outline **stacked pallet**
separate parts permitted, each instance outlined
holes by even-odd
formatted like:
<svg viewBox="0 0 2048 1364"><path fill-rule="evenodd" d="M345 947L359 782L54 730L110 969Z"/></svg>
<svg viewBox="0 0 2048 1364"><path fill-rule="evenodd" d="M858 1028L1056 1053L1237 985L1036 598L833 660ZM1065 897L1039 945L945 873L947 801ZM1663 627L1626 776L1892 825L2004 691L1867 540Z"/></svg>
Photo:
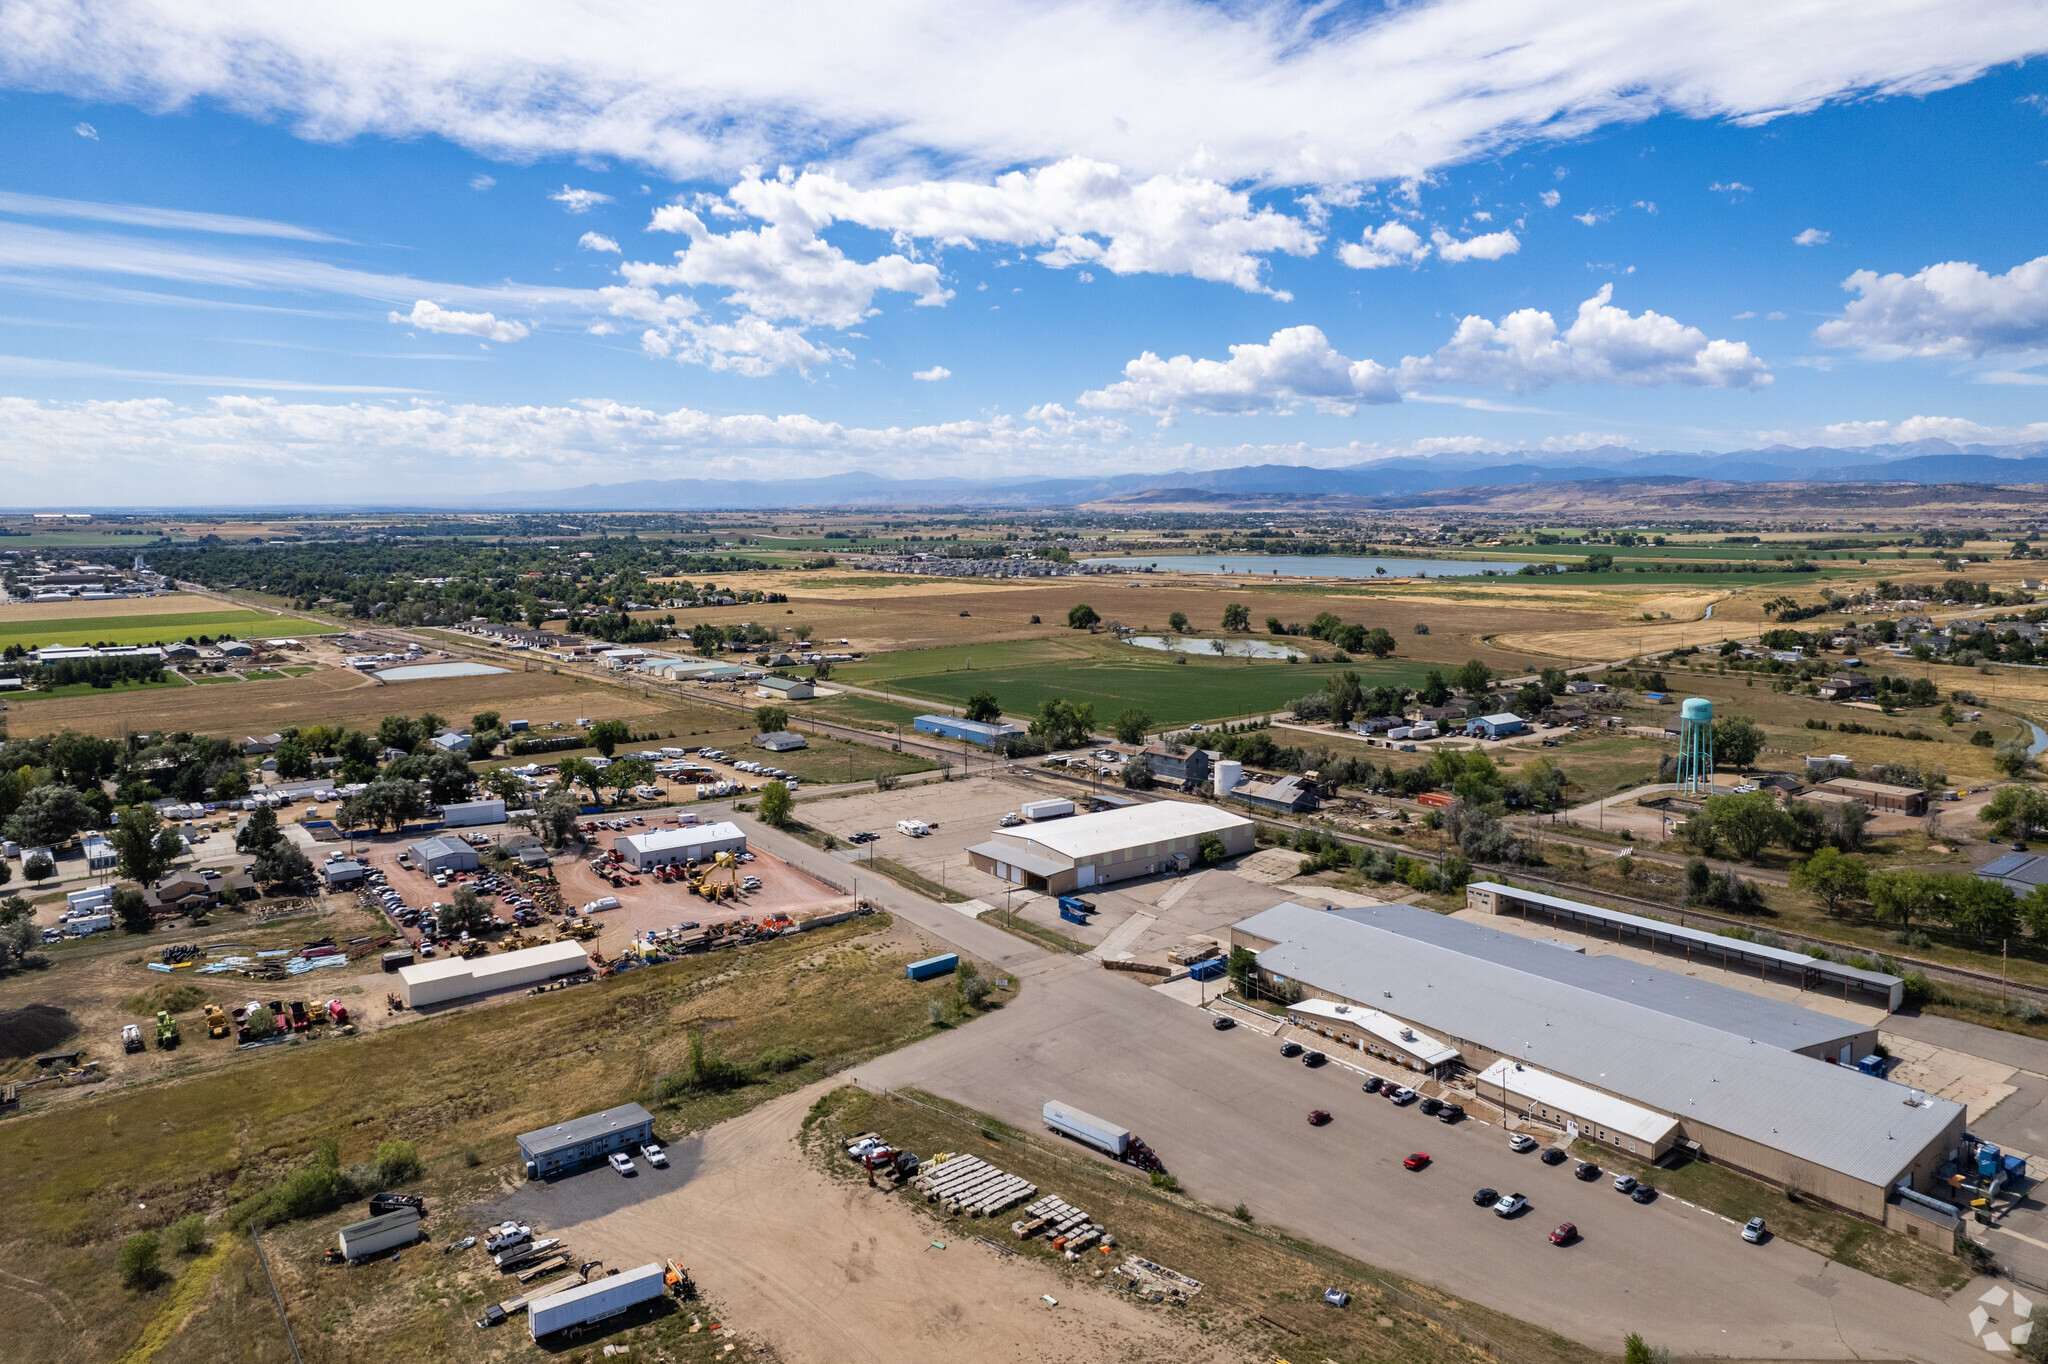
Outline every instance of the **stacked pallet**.
<svg viewBox="0 0 2048 1364"><path fill-rule="evenodd" d="M1026 1207L1023 1218L1012 1223L1012 1230L1020 1241L1042 1233L1049 1238L1056 1249L1072 1252L1077 1251L1099 1238L1108 1244L1109 1240L1102 1225L1093 1223L1085 1212L1074 1208L1055 1196L1049 1196Z"/></svg>
<svg viewBox="0 0 2048 1364"><path fill-rule="evenodd" d="M1009 1174L973 1156L958 1154L930 1167L913 1183L931 1202L942 1202L949 1213L965 1212L972 1216L993 1215L1035 1194L1038 1188L1020 1177Z"/></svg>

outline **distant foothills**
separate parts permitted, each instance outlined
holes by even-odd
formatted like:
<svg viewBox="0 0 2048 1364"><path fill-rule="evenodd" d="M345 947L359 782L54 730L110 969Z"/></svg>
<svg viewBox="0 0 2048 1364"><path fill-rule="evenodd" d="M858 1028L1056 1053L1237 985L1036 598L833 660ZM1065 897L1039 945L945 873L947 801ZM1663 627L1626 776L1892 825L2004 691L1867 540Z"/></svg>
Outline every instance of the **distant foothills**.
<svg viewBox="0 0 2048 1364"><path fill-rule="evenodd" d="M1928 441L1856 448L1775 446L1734 451L1647 451L1614 445L1560 454L1502 451L1386 459L1338 467L1273 464L1071 478L1018 477L901 479L857 471L815 478L776 480L647 480L560 489L490 493L458 508L440 501L349 503L362 510L501 510L509 507L585 511L758 510L771 508L892 507L1026 508L1115 502L1220 501L1232 498L1343 498L1348 504L1396 507L1440 501L1428 494L1562 484L1649 487L1682 484L1976 485L2009 488L2048 484L2048 441L1995 447ZM233 510L311 510L325 504L267 505ZM103 506L91 510L121 511L158 509Z"/></svg>

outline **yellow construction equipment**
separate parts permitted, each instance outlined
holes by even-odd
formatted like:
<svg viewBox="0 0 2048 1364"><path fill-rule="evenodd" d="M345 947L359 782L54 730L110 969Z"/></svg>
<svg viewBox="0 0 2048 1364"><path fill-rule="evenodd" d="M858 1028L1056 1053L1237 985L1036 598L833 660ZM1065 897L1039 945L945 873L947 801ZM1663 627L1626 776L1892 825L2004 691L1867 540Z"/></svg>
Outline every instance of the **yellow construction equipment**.
<svg viewBox="0 0 2048 1364"><path fill-rule="evenodd" d="M738 898L737 859L729 852L719 852L701 878L694 883L692 888L695 893L714 902L727 898Z"/></svg>
<svg viewBox="0 0 2048 1364"><path fill-rule="evenodd" d="M228 1017L218 1005L207 1004L205 1014L209 1037L217 1039L229 1036L231 1029Z"/></svg>

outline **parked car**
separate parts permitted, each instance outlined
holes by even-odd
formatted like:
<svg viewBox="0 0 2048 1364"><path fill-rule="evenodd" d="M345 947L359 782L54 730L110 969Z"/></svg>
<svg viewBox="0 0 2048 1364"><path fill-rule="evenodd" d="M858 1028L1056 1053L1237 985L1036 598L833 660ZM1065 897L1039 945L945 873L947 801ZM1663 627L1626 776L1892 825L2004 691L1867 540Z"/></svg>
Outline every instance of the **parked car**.
<svg viewBox="0 0 2048 1364"><path fill-rule="evenodd" d="M1590 1162L1582 1161L1575 1168L1574 1174L1577 1179L1590 1182L1599 1178L1602 1172L1598 1166Z"/></svg>
<svg viewBox="0 0 2048 1364"><path fill-rule="evenodd" d="M1620 1192L1629 1193L1636 1187L1638 1182L1634 1176L1626 1173L1616 1175L1613 1181L1614 1188Z"/></svg>
<svg viewBox="0 0 2048 1364"><path fill-rule="evenodd" d="M1367 1094L1380 1093L1384 1083L1381 1077L1371 1076L1362 1085L1362 1091Z"/></svg>
<svg viewBox="0 0 2048 1364"><path fill-rule="evenodd" d="M1236 1026L1236 1020L1228 1016L1218 1015L1212 1019L1212 1027L1218 1031L1230 1030Z"/></svg>
<svg viewBox="0 0 2048 1364"><path fill-rule="evenodd" d="M1420 1103L1420 1112L1427 1116L1434 1116L1443 1106L1442 1101L1433 1097L1424 1097Z"/></svg>
<svg viewBox="0 0 2048 1364"><path fill-rule="evenodd" d="M1406 1087L1396 1087L1385 1091L1389 1100L1397 1106L1404 1106L1417 1100L1418 1096L1415 1091Z"/></svg>
<svg viewBox="0 0 2048 1364"><path fill-rule="evenodd" d="M1545 1148L1541 1154L1540 1158L1544 1164L1553 1166L1562 1163L1567 1157L1567 1153L1561 1148L1553 1146Z"/></svg>
<svg viewBox="0 0 2048 1364"><path fill-rule="evenodd" d="M1635 1203L1642 1204L1647 1204L1655 1200L1659 1192L1652 1186L1639 1183L1630 1192L1630 1196Z"/></svg>
<svg viewBox="0 0 2048 1364"><path fill-rule="evenodd" d="M1577 1239L1578 1231L1574 1223L1564 1221L1549 1234L1549 1240L1551 1244L1561 1246L1567 1245Z"/></svg>
<svg viewBox="0 0 2048 1364"><path fill-rule="evenodd" d="M1419 1171L1431 1162L1431 1158L1427 1152L1415 1152L1406 1157L1402 1163L1405 1169L1412 1171Z"/></svg>
<svg viewBox="0 0 2048 1364"><path fill-rule="evenodd" d="M1309 1112L1307 1116L1308 1123L1313 1126L1320 1126L1328 1123L1332 1119L1330 1114L1327 1110L1315 1109Z"/></svg>
<svg viewBox="0 0 2048 1364"><path fill-rule="evenodd" d="M1311 1050L1304 1053L1301 1059L1305 1067L1314 1068L1325 1064L1327 1057L1319 1051Z"/></svg>
<svg viewBox="0 0 2048 1364"><path fill-rule="evenodd" d="M649 1143L640 1147L642 1156L655 1168L667 1168L668 1160L662 1148L657 1143Z"/></svg>
<svg viewBox="0 0 2048 1364"><path fill-rule="evenodd" d="M1527 1199L1517 1191L1503 1196L1494 1204L1493 1210L1497 1216L1505 1218L1516 1216L1527 1206Z"/></svg>
<svg viewBox="0 0 2048 1364"><path fill-rule="evenodd" d="M1483 1207L1490 1206L1497 1202L1500 1196L1499 1191L1490 1187L1482 1187L1473 1193L1472 1200L1474 1205Z"/></svg>
<svg viewBox="0 0 2048 1364"><path fill-rule="evenodd" d="M1752 1218L1742 1227L1741 1234L1743 1240L1752 1244L1760 1244L1769 1236L1765 1219L1761 1216Z"/></svg>
<svg viewBox="0 0 2048 1364"><path fill-rule="evenodd" d="M637 1169L630 1157L623 1152L613 1152L609 1158L609 1164L616 1171L622 1175L632 1175L637 1173Z"/></svg>
<svg viewBox="0 0 2048 1364"><path fill-rule="evenodd" d="M1292 1041L1286 1041L1280 1049L1280 1054L1285 1058L1292 1058L1302 1055L1304 1049L1300 1043Z"/></svg>
<svg viewBox="0 0 2048 1364"><path fill-rule="evenodd" d="M1509 1140L1510 1149L1518 1153L1525 1153L1536 1148L1537 1142L1526 1133L1516 1133L1511 1136Z"/></svg>
<svg viewBox="0 0 2048 1364"><path fill-rule="evenodd" d="M1438 1120L1446 1124L1456 1124L1466 1115L1462 1105L1455 1103L1444 1103L1437 1113Z"/></svg>

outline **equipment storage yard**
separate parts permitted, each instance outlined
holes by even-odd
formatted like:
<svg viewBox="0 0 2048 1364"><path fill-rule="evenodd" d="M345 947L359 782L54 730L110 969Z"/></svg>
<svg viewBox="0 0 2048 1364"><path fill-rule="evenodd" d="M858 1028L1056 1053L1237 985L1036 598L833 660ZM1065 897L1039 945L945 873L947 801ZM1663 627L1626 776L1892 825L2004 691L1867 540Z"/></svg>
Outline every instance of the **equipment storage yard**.
<svg viewBox="0 0 2048 1364"><path fill-rule="evenodd" d="M629 834L599 834L591 856L558 860L554 867L564 904L574 909L609 897L618 900L619 908L596 912L587 917L600 929L600 936L587 945L612 958L647 931L664 931L686 921L706 925L746 916L758 921L779 916L801 919L839 913L854 908L854 898L765 851L753 850L754 861L736 864L738 878L758 877L761 887L715 903L692 893L682 881L661 882L653 873L633 873L622 867L624 885L617 885L592 870L589 863ZM646 829L657 827L651 816Z"/></svg>

